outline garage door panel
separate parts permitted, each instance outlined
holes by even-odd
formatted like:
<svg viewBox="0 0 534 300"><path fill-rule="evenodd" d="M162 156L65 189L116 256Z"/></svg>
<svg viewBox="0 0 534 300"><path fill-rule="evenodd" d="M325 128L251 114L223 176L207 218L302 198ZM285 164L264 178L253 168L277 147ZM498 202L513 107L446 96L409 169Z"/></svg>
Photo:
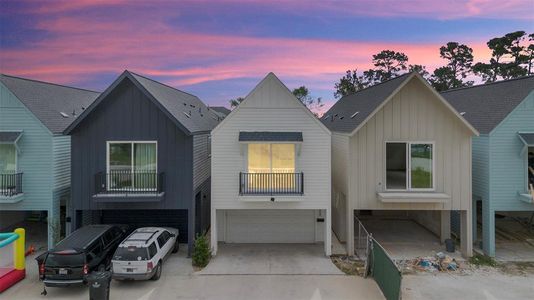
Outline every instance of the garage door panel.
<svg viewBox="0 0 534 300"><path fill-rule="evenodd" d="M226 237L226 241L230 243L311 243L315 242L315 215L314 211L303 210L283 211L264 210L260 211L252 210L245 210L241 211L228 211L226 215L227 219L226 227L227 231Z"/></svg>

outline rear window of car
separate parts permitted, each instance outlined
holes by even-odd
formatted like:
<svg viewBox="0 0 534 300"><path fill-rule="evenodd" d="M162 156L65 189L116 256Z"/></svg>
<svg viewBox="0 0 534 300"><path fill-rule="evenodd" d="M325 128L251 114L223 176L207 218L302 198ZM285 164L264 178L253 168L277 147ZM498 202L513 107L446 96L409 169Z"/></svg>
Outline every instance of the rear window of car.
<svg viewBox="0 0 534 300"><path fill-rule="evenodd" d="M148 260L149 258L147 248L137 247L119 247L116 251L113 259L115 260L122 261L135 261Z"/></svg>
<svg viewBox="0 0 534 300"><path fill-rule="evenodd" d="M149 252L150 258L154 257L157 253L157 249L155 243L152 243L149 247Z"/></svg>
<svg viewBox="0 0 534 300"><path fill-rule="evenodd" d="M72 254L67 254L49 253L47 257L45 262L46 266L53 267L75 267L82 266L85 262L84 258L84 254L80 253Z"/></svg>

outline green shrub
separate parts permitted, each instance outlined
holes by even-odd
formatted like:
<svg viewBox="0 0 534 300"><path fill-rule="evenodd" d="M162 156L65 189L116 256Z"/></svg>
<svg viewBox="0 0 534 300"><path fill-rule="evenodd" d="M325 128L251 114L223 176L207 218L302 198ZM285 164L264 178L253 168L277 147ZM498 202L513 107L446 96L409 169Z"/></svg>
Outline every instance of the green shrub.
<svg viewBox="0 0 534 300"><path fill-rule="evenodd" d="M197 235L196 239L195 239L193 252L192 257L193 265L202 268L206 266L207 266L211 257L211 254L208 241L205 235Z"/></svg>
<svg viewBox="0 0 534 300"><path fill-rule="evenodd" d="M484 266L495 267L498 265L496 261L492 258L488 256L484 255L476 254L470 258L469 261L471 264L479 266Z"/></svg>

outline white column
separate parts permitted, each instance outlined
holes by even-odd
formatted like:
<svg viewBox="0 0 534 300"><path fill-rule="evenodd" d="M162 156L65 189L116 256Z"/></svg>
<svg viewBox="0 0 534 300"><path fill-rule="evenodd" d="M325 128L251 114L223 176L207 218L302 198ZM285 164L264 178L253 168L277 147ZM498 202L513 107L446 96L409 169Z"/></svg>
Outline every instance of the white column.
<svg viewBox="0 0 534 300"><path fill-rule="evenodd" d="M460 212L461 218L460 216L461 222L461 248L462 256L467 257L471 257L473 253L472 252L472 246L473 242L472 235L472 213L469 211L463 210Z"/></svg>
<svg viewBox="0 0 534 300"><path fill-rule="evenodd" d="M211 252L214 257L216 255L218 243L217 242L218 239L217 234L217 227L218 229L216 216L217 212L215 208L211 208L211 219L210 224L211 231L210 229L211 234L211 238L210 242L211 246Z"/></svg>
<svg viewBox="0 0 534 300"><path fill-rule="evenodd" d="M441 222L440 228L441 226L440 237L441 243L445 243L445 239L449 239L451 236L451 214L450 210L442 210L441 213Z"/></svg>
<svg viewBox="0 0 534 300"><path fill-rule="evenodd" d="M331 214L331 210L330 208L325 210L325 233L324 231L325 236L324 240L325 252L326 256L330 256L331 255L332 247L332 241Z"/></svg>

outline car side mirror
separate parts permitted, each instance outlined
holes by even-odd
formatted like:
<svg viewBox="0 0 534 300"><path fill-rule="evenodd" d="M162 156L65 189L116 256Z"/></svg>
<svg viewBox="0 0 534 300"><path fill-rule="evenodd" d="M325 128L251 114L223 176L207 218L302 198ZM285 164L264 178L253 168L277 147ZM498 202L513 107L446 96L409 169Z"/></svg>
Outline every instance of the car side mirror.
<svg viewBox="0 0 534 300"><path fill-rule="evenodd" d="M172 234L171 232L170 237L176 237L176 234Z"/></svg>

